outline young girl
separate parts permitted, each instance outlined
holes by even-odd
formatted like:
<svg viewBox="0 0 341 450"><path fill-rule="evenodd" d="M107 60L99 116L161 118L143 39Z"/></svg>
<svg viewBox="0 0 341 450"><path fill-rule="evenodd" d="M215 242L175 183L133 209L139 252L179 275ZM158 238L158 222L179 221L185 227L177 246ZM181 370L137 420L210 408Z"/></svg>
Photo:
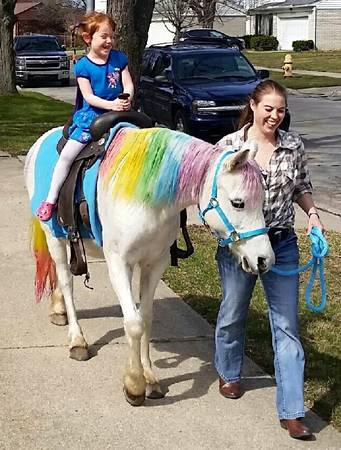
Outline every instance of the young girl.
<svg viewBox="0 0 341 450"><path fill-rule="evenodd" d="M313 226L323 228L312 198L312 189L303 144L298 134L279 130L280 125L284 118L287 100L285 88L270 79L259 84L254 91L244 113L239 131L226 136L220 141L218 145L232 145L234 149L239 149L247 139L255 139L258 144L258 151L255 158L261 170L265 197L263 209L266 224L278 267L284 270L298 268L299 254L294 226L295 211L294 202L298 204L308 216L308 233ZM281 427L287 429L291 437L298 439L311 439L311 432L301 419L305 416L304 401L304 352L300 341L298 329L298 303L299 279L298 275L284 277L269 271L259 276L267 299L272 338L277 392L277 412ZM228 249L219 247L216 257L220 274L223 294L216 326L216 343L215 364L219 377L219 393L225 397L237 400L242 394L241 377L244 352L244 342L247 314L257 276L241 269Z"/></svg>
<svg viewBox="0 0 341 450"><path fill-rule="evenodd" d="M55 208L60 189L68 174L72 163L80 152L91 139L89 128L94 118L108 110L121 111L130 110L134 89L128 66L128 61L125 54L112 48L115 23L108 15L97 12L92 12L85 15L82 21L75 28L90 49L89 53L76 62L75 69L75 74L82 97L81 104L76 106L76 111L73 117L73 122L69 130L69 139L62 151L53 173L50 189L47 197L38 208L36 214L40 220L47 221L51 218ZM124 99L117 98L123 91L127 94Z"/></svg>

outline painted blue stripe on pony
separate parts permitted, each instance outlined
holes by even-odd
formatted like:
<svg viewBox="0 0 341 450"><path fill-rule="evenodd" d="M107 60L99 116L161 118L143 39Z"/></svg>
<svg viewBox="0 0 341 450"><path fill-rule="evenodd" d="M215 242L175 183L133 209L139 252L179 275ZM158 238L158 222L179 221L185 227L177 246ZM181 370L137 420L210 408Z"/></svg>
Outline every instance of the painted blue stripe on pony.
<svg viewBox="0 0 341 450"><path fill-rule="evenodd" d="M34 172L34 194L31 200L31 209L33 216L41 203L46 198L50 187L53 171L59 156L57 149L57 144L62 135L62 128L58 128L53 133L49 134L41 144L36 158ZM91 229L91 233L82 226L80 228L82 237L86 239L94 239L99 246L102 246L102 227L97 212L97 198L96 200L98 171L102 159L100 158L92 167L87 170L85 174L83 187L84 195L88 204ZM49 227L53 235L58 238L67 238L67 229L58 224L55 212L49 221L45 222ZM118 130L124 127L137 128L136 126L125 122L121 122L111 129L105 147L106 150Z"/></svg>

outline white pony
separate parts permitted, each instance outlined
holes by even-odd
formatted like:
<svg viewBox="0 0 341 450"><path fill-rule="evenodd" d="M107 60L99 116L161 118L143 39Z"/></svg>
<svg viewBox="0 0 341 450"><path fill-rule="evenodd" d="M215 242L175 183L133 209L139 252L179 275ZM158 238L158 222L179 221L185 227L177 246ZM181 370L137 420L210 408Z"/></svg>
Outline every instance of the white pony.
<svg viewBox="0 0 341 450"><path fill-rule="evenodd" d="M262 210L263 196L259 172L252 160L255 155L247 148L230 155L220 148L178 132L165 129L141 129L123 128L114 137L100 166L97 184L97 209L103 232L103 247L97 256L103 251L108 267L111 282L119 300L124 318L124 327L129 347L129 354L123 382L125 395L128 402L134 405L142 404L146 396L153 398L162 397L159 381L153 369L149 354L153 299L156 287L169 261L170 247L176 238L179 230L179 211L191 205L199 205L206 223L221 241L221 245L229 245L245 271L256 273L267 271L274 262L274 255L266 232ZM67 262L67 240L55 237L48 224L39 221L35 218L33 222L33 248L37 261L36 283L41 293L48 275L52 286L51 321L56 324L69 324L70 357L77 360L85 360L89 358L86 342L78 322L73 297L72 277ZM45 133L32 147L26 159L25 176L32 207L35 186L47 173L37 173L36 160L40 150L60 128ZM136 267L140 268L140 295L138 308L132 292L132 275ZM88 253L93 256L93 240L84 241Z"/></svg>

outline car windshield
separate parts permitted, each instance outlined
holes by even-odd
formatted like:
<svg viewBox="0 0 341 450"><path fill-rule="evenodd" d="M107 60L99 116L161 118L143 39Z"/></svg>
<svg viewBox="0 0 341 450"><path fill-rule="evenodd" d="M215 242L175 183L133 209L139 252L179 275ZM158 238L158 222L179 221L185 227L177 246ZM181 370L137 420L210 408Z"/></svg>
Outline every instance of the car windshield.
<svg viewBox="0 0 341 450"><path fill-rule="evenodd" d="M25 50L42 51L59 51L62 49L61 48L58 43L55 39L46 39L38 38L40 39L35 39L31 37L27 37L29 38L20 38L16 44L16 50L19 51Z"/></svg>
<svg viewBox="0 0 341 450"><path fill-rule="evenodd" d="M184 82L193 83L205 81L209 82L218 80L223 81L245 81L255 79L256 75L255 71L245 58L241 54L221 53L205 53L199 54L193 54L180 56L176 58L174 70L176 79Z"/></svg>

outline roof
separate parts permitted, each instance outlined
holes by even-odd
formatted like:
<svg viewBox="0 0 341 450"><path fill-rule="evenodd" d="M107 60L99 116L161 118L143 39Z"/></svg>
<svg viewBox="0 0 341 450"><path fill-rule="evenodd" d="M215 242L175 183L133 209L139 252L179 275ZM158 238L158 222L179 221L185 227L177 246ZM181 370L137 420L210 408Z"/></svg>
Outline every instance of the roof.
<svg viewBox="0 0 341 450"><path fill-rule="evenodd" d="M280 1L268 3L262 5L255 8L251 8L251 10L262 10L277 9L293 7L314 6L314 5L319 3L320 0L282 0L284 1Z"/></svg>
<svg viewBox="0 0 341 450"><path fill-rule="evenodd" d="M181 43L177 44L171 43L161 43L159 44L154 44L149 46L146 50L151 49L156 49L170 51L175 53L195 51L195 52L199 51L208 52L214 50L219 50L230 51L234 53L240 52L236 49L222 44L223 45L217 44L189 44Z"/></svg>
<svg viewBox="0 0 341 450"><path fill-rule="evenodd" d="M28 10L33 8L38 5L42 3L41 1L26 1L28 2L16 3L16 4L14 12L15 15L18 15Z"/></svg>

